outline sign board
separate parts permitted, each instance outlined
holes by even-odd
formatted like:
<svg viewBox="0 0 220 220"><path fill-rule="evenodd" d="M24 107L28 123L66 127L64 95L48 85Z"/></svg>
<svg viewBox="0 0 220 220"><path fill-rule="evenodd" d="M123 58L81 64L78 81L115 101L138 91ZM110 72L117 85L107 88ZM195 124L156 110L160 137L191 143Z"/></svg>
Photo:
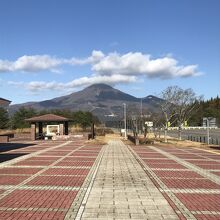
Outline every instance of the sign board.
<svg viewBox="0 0 220 220"><path fill-rule="evenodd" d="M151 121L145 121L145 125L147 125L149 127L153 127L153 122Z"/></svg>
<svg viewBox="0 0 220 220"><path fill-rule="evenodd" d="M50 136L54 136L58 134L59 134L59 125L47 125L47 131L46 135Z"/></svg>
<svg viewBox="0 0 220 220"><path fill-rule="evenodd" d="M209 127L216 127L217 125L216 118L210 117L204 117L203 120L203 127L208 127L209 124Z"/></svg>

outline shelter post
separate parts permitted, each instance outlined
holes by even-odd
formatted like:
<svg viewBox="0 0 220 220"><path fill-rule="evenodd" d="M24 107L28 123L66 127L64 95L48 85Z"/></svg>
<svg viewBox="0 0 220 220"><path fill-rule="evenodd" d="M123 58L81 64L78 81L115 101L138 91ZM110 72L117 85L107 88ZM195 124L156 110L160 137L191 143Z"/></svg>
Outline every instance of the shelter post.
<svg viewBox="0 0 220 220"><path fill-rule="evenodd" d="M67 135L68 135L68 121L65 121L64 124L64 134Z"/></svg>
<svg viewBox="0 0 220 220"><path fill-rule="evenodd" d="M36 123L31 123L31 140L34 140L32 141L36 140Z"/></svg>
<svg viewBox="0 0 220 220"><path fill-rule="evenodd" d="M60 135L64 135L64 127L63 123L60 123L59 126L59 131Z"/></svg>

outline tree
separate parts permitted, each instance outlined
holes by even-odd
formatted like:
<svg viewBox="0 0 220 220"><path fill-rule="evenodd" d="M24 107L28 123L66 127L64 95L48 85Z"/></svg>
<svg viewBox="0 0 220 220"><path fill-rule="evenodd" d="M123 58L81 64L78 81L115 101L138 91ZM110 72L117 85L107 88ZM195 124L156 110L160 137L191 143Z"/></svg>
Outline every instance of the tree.
<svg viewBox="0 0 220 220"><path fill-rule="evenodd" d="M5 108L0 108L0 129L3 129L8 128L9 124L9 116L7 110L3 109Z"/></svg>
<svg viewBox="0 0 220 220"><path fill-rule="evenodd" d="M99 121L97 117L95 116L90 112L87 112L79 111L77 112L73 112L72 116L73 122L73 124L81 126L83 129L87 129L85 128L91 126L92 123L97 124L99 123Z"/></svg>
<svg viewBox="0 0 220 220"><path fill-rule="evenodd" d="M12 117L11 122L12 128L16 129L19 128L28 128L30 126L28 122L25 121L25 119L32 117L37 115L37 113L35 109L31 108L28 108L22 107L17 111L15 113Z"/></svg>
<svg viewBox="0 0 220 220"><path fill-rule="evenodd" d="M175 107L174 108L175 113L178 127L179 129L179 140L181 140L181 134L183 125L187 122L192 115L192 112L198 110L199 104L202 98L201 96L196 96L195 92L191 89L187 89L185 90L175 86L173 89L174 96L176 97L174 102L173 103Z"/></svg>
<svg viewBox="0 0 220 220"><path fill-rule="evenodd" d="M162 92L160 96L161 100L157 103L159 105L161 112L161 114L157 114L157 117L155 117L156 121L156 124L160 124L162 126L158 126L164 128L164 141L167 142L167 135L168 127L175 123L175 116L176 114L175 109L176 95L173 87L169 87L162 91Z"/></svg>
<svg viewBox="0 0 220 220"><path fill-rule="evenodd" d="M167 140L167 133L168 127L172 125L173 124L177 124L177 125L179 129L179 140L181 140L181 133L183 124L188 121L192 113L192 111L195 111L198 107L201 100L201 97L196 96L196 95L192 89L185 89L185 90L177 86L171 86L169 87L163 91L161 97L164 101L162 101L160 105L162 113L163 113L165 136L165 143Z"/></svg>
<svg viewBox="0 0 220 220"><path fill-rule="evenodd" d="M202 126L202 118L205 117L213 117L217 119L217 125L220 126L220 100L218 96L216 98L212 98L206 101L201 101L199 104L198 110L197 111L193 111L192 115L189 121L191 125L196 126Z"/></svg>

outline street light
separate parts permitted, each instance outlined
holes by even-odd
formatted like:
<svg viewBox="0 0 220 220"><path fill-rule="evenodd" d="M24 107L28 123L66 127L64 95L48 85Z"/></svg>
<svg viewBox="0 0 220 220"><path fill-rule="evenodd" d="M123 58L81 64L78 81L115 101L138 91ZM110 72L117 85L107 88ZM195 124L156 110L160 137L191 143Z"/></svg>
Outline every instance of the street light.
<svg viewBox="0 0 220 220"><path fill-rule="evenodd" d="M123 103L124 109L124 125L125 135L125 139L127 139L127 132L126 119L126 103Z"/></svg>

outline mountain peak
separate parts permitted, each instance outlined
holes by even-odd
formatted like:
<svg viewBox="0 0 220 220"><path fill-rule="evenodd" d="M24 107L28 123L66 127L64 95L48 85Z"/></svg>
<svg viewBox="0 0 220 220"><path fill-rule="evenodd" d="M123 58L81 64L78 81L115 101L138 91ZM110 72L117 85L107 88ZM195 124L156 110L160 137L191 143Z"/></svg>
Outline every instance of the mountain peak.
<svg viewBox="0 0 220 220"><path fill-rule="evenodd" d="M96 83L98 84L93 84L86 88L86 89L90 88L91 90L91 88L96 89L112 89L114 88L110 86L110 85L102 83Z"/></svg>
<svg viewBox="0 0 220 220"><path fill-rule="evenodd" d="M114 88L108 84L98 83L89 86L80 91L65 96L54 98L54 99L31 103L26 103L18 105L14 105L10 106L10 112L12 113L19 109L19 108L23 106L30 107L34 108L38 110L49 109L69 109L75 111L88 111L99 117L101 121L104 121L111 120L113 116L115 121L116 117L119 121L121 118L123 113L123 109L122 103L127 103L128 107L129 114L134 114L135 115L139 114L141 100L143 105L142 105L144 112L152 112L157 111L157 97L151 95L141 99L131 95Z"/></svg>

